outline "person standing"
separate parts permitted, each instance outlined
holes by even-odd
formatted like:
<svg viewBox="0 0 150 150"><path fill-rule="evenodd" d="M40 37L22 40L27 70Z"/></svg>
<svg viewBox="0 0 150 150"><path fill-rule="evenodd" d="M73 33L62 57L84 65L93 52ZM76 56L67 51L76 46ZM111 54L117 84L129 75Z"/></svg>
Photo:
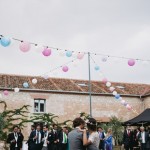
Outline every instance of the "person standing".
<svg viewBox="0 0 150 150"><path fill-rule="evenodd" d="M19 138L20 136L20 147L19 145L20 149L21 150L22 150L24 137L21 131L21 129L22 128L18 127L18 132L17 130L18 134Z"/></svg>
<svg viewBox="0 0 150 150"><path fill-rule="evenodd" d="M59 141L58 136L57 125L55 124L53 124L53 128L51 132L52 139L51 148L53 150L58 150L58 148L59 144L58 146Z"/></svg>
<svg viewBox="0 0 150 150"><path fill-rule="evenodd" d="M14 126L13 128L13 132L8 135L7 142L8 143L10 144L10 150L20 150L21 142L21 138L18 134L18 126Z"/></svg>
<svg viewBox="0 0 150 150"><path fill-rule="evenodd" d="M146 132L144 127L142 127L144 126L140 127L140 132L138 136L139 141L141 145L141 150L146 150L146 145L148 141L149 137L149 136L148 132Z"/></svg>
<svg viewBox="0 0 150 150"><path fill-rule="evenodd" d="M87 137L87 133L86 129L82 130L79 131L83 131L83 145L86 146L87 146L87 150L99 150L99 144L100 140L99 139L99 135L97 131L97 123L95 119L93 118L89 118L86 123L87 123L88 133L89 133L89 137Z"/></svg>
<svg viewBox="0 0 150 150"><path fill-rule="evenodd" d="M26 144L28 144L28 150L32 150L31 149L32 140L30 140L30 136L29 136L27 141ZM32 133L35 129L35 125L31 125L31 131ZM31 134L31 133L30 132L30 134Z"/></svg>
<svg viewBox="0 0 150 150"><path fill-rule="evenodd" d="M67 127L63 127L61 131L60 131L58 136L59 140L59 150L67 150L67 140L68 142L67 138L67 134L66 133Z"/></svg>
<svg viewBox="0 0 150 150"><path fill-rule="evenodd" d="M133 150L134 136L134 135L133 131L132 131L130 126L127 126L125 132L124 130L123 139L123 145L125 149L126 150Z"/></svg>
<svg viewBox="0 0 150 150"><path fill-rule="evenodd" d="M103 131L102 127L98 127L98 132L100 140L99 148L100 150L104 150L104 141L105 135Z"/></svg>
<svg viewBox="0 0 150 150"><path fill-rule="evenodd" d="M43 145L42 150L48 150L48 143L49 145L48 137L49 133L48 132L48 125L44 125L43 128L44 138L43 136L42 142L43 140Z"/></svg>
<svg viewBox="0 0 150 150"><path fill-rule="evenodd" d="M105 149L108 150L113 150L113 143L112 139L113 141L112 136L112 129L109 128L106 135L104 140L105 144Z"/></svg>
<svg viewBox="0 0 150 150"><path fill-rule="evenodd" d="M70 133L69 131L68 137L69 147L70 150L84 150L85 148L83 145L83 133L78 130L81 129L79 130L84 129L85 123L85 121L84 120L80 118L77 118L73 120L73 124L74 130L73 129Z"/></svg>
<svg viewBox="0 0 150 150"><path fill-rule="evenodd" d="M44 136L42 130L41 132L41 128L39 124L36 126L36 130L31 132L30 136L31 144L31 150L41 150L42 148L42 143L43 145L42 140Z"/></svg>

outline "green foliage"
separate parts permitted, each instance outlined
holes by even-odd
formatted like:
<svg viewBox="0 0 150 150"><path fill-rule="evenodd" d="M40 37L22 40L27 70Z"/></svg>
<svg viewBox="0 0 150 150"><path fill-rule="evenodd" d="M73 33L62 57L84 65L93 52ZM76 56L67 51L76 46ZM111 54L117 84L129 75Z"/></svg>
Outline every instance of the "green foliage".
<svg viewBox="0 0 150 150"><path fill-rule="evenodd" d="M28 111L28 109L29 105L25 105L18 109L10 110L7 109L7 105L5 101L0 101L0 104L3 104L4 105L4 109L3 110L0 114L0 140L6 140L7 136L7 135L11 130L14 124L17 125L22 128L26 126L24 125L27 121L28 120L27 118L28 116L24 114L30 113Z"/></svg>
<svg viewBox="0 0 150 150"><path fill-rule="evenodd" d="M86 120L90 118L90 115L84 112L81 112L79 113L81 118L84 120Z"/></svg>
<svg viewBox="0 0 150 150"><path fill-rule="evenodd" d="M115 140L115 144L118 145L120 143L121 143L123 135L123 134L122 130L123 132L122 122L120 118L119 120L116 116L112 116L110 119L109 125L112 129L113 133L113 136Z"/></svg>

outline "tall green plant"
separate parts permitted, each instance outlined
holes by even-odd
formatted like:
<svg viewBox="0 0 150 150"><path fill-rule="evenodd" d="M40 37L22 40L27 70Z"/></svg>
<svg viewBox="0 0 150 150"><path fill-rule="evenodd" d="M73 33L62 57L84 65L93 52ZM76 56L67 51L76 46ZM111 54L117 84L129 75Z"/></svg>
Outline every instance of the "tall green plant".
<svg viewBox="0 0 150 150"><path fill-rule="evenodd" d="M109 126L111 127L113 132L113 136L115 140L115 145L118 145L122 140L123 134L122 130L123 132L122 122L120 118L119 120L116 116L112 116L110 119L110 121L108 125Z"/></svg>

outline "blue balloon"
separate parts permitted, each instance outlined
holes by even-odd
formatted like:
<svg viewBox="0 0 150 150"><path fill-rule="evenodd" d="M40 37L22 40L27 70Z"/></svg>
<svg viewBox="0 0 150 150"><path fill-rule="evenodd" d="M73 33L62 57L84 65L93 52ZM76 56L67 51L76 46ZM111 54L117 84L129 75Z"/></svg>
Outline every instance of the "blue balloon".
<svg viewBox="0 0 150 150"><path fill-rule="evenodd" d="M2 37L0 41L2 46L6 47L10 45L11 41L10 38Z"/></svg>
<svg viewBox="0 0 150 150"><path fill-rule="evenodd" d="M72 55L72 51L67 51L66 54L67 57L71 57Z"/></svg>
<svg viewBox="0 0 150 150"><path fill-rule="evenodd" d="M24 88L28 88L29 86L30 85L26 82L24 82L23 85Z"/></svg>
<svg viewBox="0 0 150 150"><path fill-rule="evenodd" d="M119 99L120 97L120 95L118 94L114 96L116 97L114 98Z"/></svg>
<svg viewBox="0 0 150 150"><path fill-rule="evenodd" d="M95 66L95 70L97 71L101 68L99 66Z"/></svg>

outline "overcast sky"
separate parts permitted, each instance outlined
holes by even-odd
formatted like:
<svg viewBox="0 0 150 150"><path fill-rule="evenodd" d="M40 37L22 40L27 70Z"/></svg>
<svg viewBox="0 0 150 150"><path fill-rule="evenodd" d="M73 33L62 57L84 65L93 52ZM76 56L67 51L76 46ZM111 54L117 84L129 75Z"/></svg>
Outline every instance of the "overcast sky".
<svg viewBox="0 0 150 150"><path fill-rule="evenodd" d="M69 50L91 52L133 58L138 58L146 60L150 58L150 1L148 0L0 0L0 34L21 39L27 41L38 43L38 44L51 46ZM73 57L69 58L59 55L61 54L52 48L52 55L46 58L41 53L42 48L37 50L33 45L29 53L24 53L19 50L19 42L13 42L9 47L5 48L0 45L0 73L27 75L40 75L51 70L56 67L64 64L73 59ZM150 63L136 62L136 66L130 67L127 64L127 60L110 58L106 62L102 62L102 56L92 56L96 63L100 66L100 69L103 73L103 77L99 72L94 70L95 65L91 60L91 72L92 80L101 80L105 76L111 81L124 82L145 83L150 84ZM82 60L76 60L75 62L68 65L69 71L65 74L60 68L48 74L51 77L71 78L80 79L88 79L88 67L87 56L86 54Z"/></svg>

